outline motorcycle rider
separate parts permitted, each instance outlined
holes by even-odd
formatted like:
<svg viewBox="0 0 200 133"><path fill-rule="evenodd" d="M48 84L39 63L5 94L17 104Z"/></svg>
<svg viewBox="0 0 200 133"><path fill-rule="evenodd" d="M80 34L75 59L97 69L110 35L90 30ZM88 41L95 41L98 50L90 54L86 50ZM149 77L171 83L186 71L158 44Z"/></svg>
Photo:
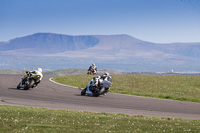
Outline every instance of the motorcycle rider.
<svg viewBox="0 0 200 133"><path fill-rule="evenodd" d="M34 87L36 87L41 81L43 77L42 70L42 68L38 68L37 70L31 71L26 71L26 73L31 73L33 77L34 76L38 76L37 77L35 81Z"/></svg>
<svg viewBox="0 0 200 133"><path fill-rule="evenodd" d="M112 82L112 79L109 73L107 72L106 72L100 77L104 80L106 80Z"/></svg>
<svg viewBox="0 0 200 133"><path fill-rule="evenodd" d="M93 73L96 74L97 70L97 66L95 66L94 62L89 68L88 70L93 69Z"/></svg>
<svg viewBox="0 0 200 133"><path fill-rule="evenodd" d="M86 91L87 94L92 95L92 93L89 88L90 88L90 86L94 83L98 84L97 85L97 87L101 87L101 85L102 85L107 81L111 82L112 84L112 79L109 73L108 72L104 73L102 76L98 76L94 77L93 78L89 83L87 87L84 89L88 89ZM102 95L106 95L107 92L108 94L108 92L110 88L111 87L105 87L105 93Z"/></svg>

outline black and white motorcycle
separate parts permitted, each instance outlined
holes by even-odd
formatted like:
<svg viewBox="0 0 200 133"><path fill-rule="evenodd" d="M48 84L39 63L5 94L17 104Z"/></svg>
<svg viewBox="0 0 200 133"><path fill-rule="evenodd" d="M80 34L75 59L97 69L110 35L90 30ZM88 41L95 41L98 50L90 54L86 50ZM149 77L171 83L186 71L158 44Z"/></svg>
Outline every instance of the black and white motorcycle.
<svg viewBox="0 0 200 133"><path fill-rule="evenodd" d="M107 80L104 80L98 77L94 77L89 83L87 87L81 91L81 95L85 95L97 97L101 95L105 95L109 90L112 85L112 81L110 80L111 81Z"/></svg>

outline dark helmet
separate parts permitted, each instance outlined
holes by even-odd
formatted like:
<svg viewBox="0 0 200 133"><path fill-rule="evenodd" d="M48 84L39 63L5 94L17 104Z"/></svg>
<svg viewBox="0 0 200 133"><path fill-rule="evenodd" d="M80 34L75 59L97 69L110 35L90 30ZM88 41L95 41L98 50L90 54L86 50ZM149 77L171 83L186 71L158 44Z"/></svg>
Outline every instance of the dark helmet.
<svg viewBox="0 0 200 133"><path fill-rule="evenodd" d="M106 72L102 75L109 76L109 74L110 73Z"/></svg>
<svg viewBox="0 0 200 133"><path fill-rule="evenodd" d="M105 73L100 77L104 79L109 76L109 73L105 72L107 73Z"/></svg>

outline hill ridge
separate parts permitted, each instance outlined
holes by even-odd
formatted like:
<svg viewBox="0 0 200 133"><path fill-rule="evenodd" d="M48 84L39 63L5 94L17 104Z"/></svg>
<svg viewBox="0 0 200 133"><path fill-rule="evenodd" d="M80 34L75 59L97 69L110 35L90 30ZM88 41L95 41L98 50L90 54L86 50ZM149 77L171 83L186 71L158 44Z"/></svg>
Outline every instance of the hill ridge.
<svg viewBox="0 0 200 133"><path fill-rule="evenodd" d="M159 71L166 70L168 71L172 69L191 70L200 71L200 64L197 62L200 62L200 42L188 43L176 43L162 44L144 41L136 38L129 35L124 34L112 35L69 35L53 33L34 33L34 34L9 40L9 42L0 42L0 68L5 68L16 69L13 67L28 67L43 66L47 67L47 69L61 69L70 67L74 67L74 65L82 66L86 64L90 65L94 62L103 67L102 69L107 69L107 67L111 67L115 70L127 70L134 71L153 70ZM34 63L29 65L30 60Z"/></svg>

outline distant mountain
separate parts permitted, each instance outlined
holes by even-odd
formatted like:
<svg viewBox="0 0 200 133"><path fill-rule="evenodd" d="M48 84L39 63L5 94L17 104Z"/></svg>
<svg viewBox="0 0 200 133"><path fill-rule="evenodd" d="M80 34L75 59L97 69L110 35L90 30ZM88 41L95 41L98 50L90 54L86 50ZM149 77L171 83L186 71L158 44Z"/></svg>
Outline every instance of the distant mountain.
<svg viewBox="0 0 200 133"><path fill-rule="evenodd" d="M194 58L199 58L200 56L200 43L181 43L161 44L148 42L137 39L128 35L103 35L99 36L91 36L99 40L97 44L92 47L88 47L87 49L82 49L74 51L68 51L57 53L47 55L50 56L58 56L71 57L69 58L76 57L95 57L99 59L121 59L135 57L147 58L156 59L175 59Z"/></svg>
<svg viewBox="0 0 200 133"><path fill-rule="evenodd" d="M39 54L54 53L62 52L67 51L71 51L83 49L94 46L99 42L99 40L91 36L72 36L59 34L45 33L37 33L35 34L23 37L13 39L8 42L0 42L0 51L8 51L6 52L12 51L12 54L15 54L14 50L15 51L19 53L21 52L19 51L23 51L24 54L27 53L29 54L30 52L34 54L35 53Z"/></svg>
<svg viewBox="0 0 200 133"><path fill-rule="evenodd" d="M85 68L92 63L95 63L103 69L118 70L141 71L145 70L158 71L165 71L173 69L182 70L190 70L200 71L200 43L179 43L161 44L144 41L125 34L119 35L90 35L72 36L60 34L46 33L35 33L37 34L30 35L23 37L13 39L7 42L0 42L0 68L15 68L19 69L23 67L32 68L38 66L42 66L48 69L62 69L75 67L76 68ZM32 64L28 63L32 61Z"/></svg>
<svg viewBox="0 0 200 133"><path fill-rule="evenodd" d="M13 55L39 55L37 56L46 55L51 56L84 57L88 57L101 54L102 59L106 54L106 58L117 58L129 56L144 56L148 58L152 56L154 57L158 55L165 56L173 55L174 56L181 56L197 58L200 57L200 43L181 43L161 44L153 43L140 40L135 38L128 35L94 35L76 36L72 36L60 34L46 33L35 33L37 34L30 35L23 37L13 39L8 42L0 42L0 52Z"/></svg>

